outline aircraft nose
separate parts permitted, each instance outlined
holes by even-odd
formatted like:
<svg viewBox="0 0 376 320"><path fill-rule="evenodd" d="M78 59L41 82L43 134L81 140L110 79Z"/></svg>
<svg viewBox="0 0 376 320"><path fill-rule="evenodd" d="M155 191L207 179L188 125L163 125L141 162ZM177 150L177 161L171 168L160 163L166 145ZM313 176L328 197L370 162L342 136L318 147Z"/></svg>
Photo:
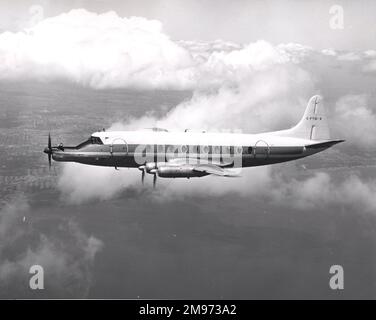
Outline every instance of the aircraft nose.
<svg viewBox="0 0 376 320"><path fill-rule="evenodd" d="M43 152L47 154L52 153L50 149L47 147L46 147Z"/></svg>

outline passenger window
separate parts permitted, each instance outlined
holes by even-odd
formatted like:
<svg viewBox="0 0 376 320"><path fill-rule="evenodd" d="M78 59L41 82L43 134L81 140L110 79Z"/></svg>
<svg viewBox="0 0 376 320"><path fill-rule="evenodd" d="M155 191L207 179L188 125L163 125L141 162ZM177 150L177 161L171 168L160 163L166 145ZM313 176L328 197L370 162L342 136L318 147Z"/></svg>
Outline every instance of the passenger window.
<svg viewBox="0 0 376 320"><path fill-rule="evenodd" d="M235 151L238 155L239 154L243 153L243 148L239 146L235 147Z"/></svg>
<svg viewBox="0 0 376 320"><path fill-rule="evenodd" d="M208 154L209 152L209 147L207 146L200 146L200 153L203 154Z"/></svg>
<svg viewBox="0 0 376 320"><path fill-rule="evenodd" d="M213 146L212 149L212 153L215 154L220 154L220 146Z"/></svg>
<svg viewBox="0 0 376 320"><path fill-rule="evenodd" d="M222 146L222 154L229 155L230 155L231 149L229 146Z"/></svg>

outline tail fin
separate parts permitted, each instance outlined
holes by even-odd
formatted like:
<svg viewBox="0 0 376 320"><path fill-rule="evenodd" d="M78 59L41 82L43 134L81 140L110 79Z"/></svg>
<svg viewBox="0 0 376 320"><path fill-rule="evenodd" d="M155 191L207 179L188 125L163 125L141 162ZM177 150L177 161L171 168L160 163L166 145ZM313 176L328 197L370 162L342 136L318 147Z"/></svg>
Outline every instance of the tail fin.
<svg viewBox="0 0 376 320"><path fill-rule="evenodd" d="M324 106L322 102L322 97L318 95L314 95L309 101L304 114L302 118L298 124L292 128L287 130L283 130L283 136L287 136L312 140L329 140L330 136L328 124Z"/></svg>

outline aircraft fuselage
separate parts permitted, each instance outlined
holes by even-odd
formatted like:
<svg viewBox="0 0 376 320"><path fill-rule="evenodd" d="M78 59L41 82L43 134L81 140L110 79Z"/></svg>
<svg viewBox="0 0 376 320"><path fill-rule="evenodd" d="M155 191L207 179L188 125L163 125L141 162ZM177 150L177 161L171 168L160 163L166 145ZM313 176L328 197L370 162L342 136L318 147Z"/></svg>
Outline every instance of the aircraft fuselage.
<svg viewBox="0 0 376 320"><path fill-rule="evenodd" d="M286 138L260 134L205 133L173 132L163 132L125 131L123 132L96 132L91 136L99 139L104 144L89 143L74 147L55 148L52 156L55 161L76 162L89 165L136 168L149 162L166 162L173 158L185 159L193 163L202 161L212 163L221 163L225 166L232 167L248 167L266 165L294 160L308 156L324 150L335 143L313 144L310 140L291 138Z"/></svg>

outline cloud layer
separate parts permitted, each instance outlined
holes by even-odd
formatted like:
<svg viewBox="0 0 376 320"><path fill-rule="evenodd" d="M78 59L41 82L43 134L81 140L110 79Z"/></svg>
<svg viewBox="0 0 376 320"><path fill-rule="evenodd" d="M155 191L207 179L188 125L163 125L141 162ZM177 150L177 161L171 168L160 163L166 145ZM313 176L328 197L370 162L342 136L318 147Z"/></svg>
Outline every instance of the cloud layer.
<svg viewBox="0 0 376 320"><path fill-rule="evenodd" d="M269 166L243 169L239 178L208 177L192 179L158 179L158 187L154 192L151 185L152 177L146 176L146 188L141 186L141 177L139 171L124 169L117 171L111 168L98 168L76 164L67 164L64 168L59 185L65 199L72 203L78 204L89 201L106 200L128 193L140 198L144 196L159 201L173 201L186 198L190 199L199 197L210 198L231 195L254 199L258 201L262 199L270 204L278 207L293 208L301 210L322 209L327 209L331 207L345 206L349 209L373 213L376 209L376 201L373 195L376 191L376 182L373 178L363 179L355 172L351 172L349 176L338 178L332 177L330 173L318 170L314 172L302 175L297 174L299 168L295 166ZM68 177L81 177L83 182L78 182Z"/></svg>
<svg viewBox="0 0 376 320"><path fill-rule="evenodd" d="M337 101L334 109L332 123L337 131L337 134L345 139L347 139L349 144L353 145L359 148L371 150L373 149L376 143L376 108L371 106L369 102L369 95L365 94L359 95L346 95L342 97Z"/></svg>
<svg viewBox="0 0 376 320"><path fill-rule="evenodd" d="M191 58L188 52L171 41L162 31L160 22L137 17L121 18L114 12L99 14L89 12L83 9L79 9L51 18L47 18L28 30L16 33L7 32L0 34L0 56L2 63L0 69L0 77L4 79L29 77L40 79L63 79L98 88L109 87L141 86L146 87L168 87L177 82L189 81L189 76L185 75L186 67L192 64Z"/></svg>
<svg viewBox="0 0 376 320"><path fill-rule="evenodd" d="M50 234L42 232L34 225L33 218L36 214L35 209L30 208L25 196L17 196L0 210L0 297L10 298L9 293L15 294L14 298L36 297L35 293L28 286L31 275L28 270L34 265L39 265L43 267L45 280L45 292L41 293L50 298L69 297L82 298L87 295L91 284L91 269L95 256L101 249L103 245L102 241L93 236L87 236L73 220L63 220L58 223L57 230Z"/></svg>
<svg viewBox="0 0 376 320"><path fill-rule="evenodd" d="M359 53L349 52L338 52L331 49L316 51L312 48L300 44L288 43L274 46L262 40L247 44L237 44L221 40L205 43L194 41L173 41L164 33L162 24L156 20L150 20L140 17L123 18L112 12L97 14L81 8L40 21L28 29L18 32L4 32L0 34L0 79L23 79L27 78L43 80L63 79L96 88L126 87L168 89L199 89L237 83L246 79L255 72L286 64L300 64L309 60L314 56L324 56L331 60L333 64L338 62L355 63L362 62L365 70L372 72L375 58L374 49Z"/></svg>

